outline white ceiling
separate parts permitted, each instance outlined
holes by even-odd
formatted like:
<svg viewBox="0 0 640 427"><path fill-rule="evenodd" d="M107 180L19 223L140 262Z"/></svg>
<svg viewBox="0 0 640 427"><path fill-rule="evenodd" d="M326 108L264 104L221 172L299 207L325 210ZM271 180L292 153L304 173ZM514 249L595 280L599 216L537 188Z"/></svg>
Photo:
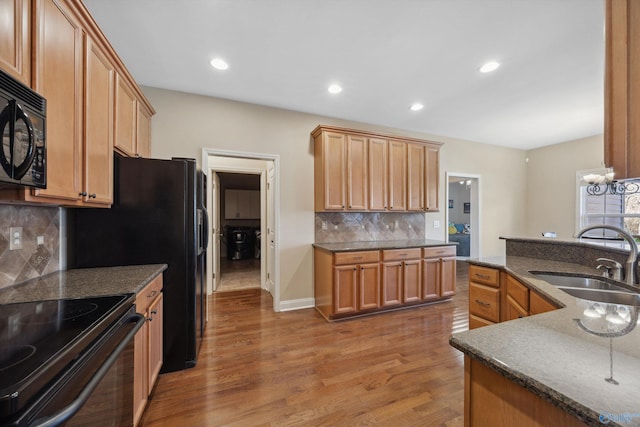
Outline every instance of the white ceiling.
<svg viewBox="0 0 640 427"><path fill-rule="evenodd" d="M603 42L603 0L181 0L83 0L139 84L149 86L224 98L443 136L524 149L529 149L603 133L604 46ZM501 67L493 73L482 74L477 69L488 60L500 61ZM215 71L208 62L216 56L224 58L230 65L227 71ZM339 82L345 90L336 96L326 91L331 82ZM409 110L410 104L421 101L426 107L417 113Z"/></svg>

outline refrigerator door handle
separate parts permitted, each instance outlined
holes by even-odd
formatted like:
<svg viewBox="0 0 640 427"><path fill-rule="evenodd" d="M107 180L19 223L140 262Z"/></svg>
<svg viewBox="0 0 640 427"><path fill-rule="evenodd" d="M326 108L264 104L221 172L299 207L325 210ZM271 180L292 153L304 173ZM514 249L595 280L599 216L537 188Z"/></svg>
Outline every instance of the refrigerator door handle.
<svg viewBox="0 0 640 427"><path fill-rule="evenodd" d="M201 250L204 252L207 250L209 241L209 232L208 234L209 222L208 213L206 209L203 208L201 209L202 213L202 227L201 231L202 241L202 246Z"/></svg>

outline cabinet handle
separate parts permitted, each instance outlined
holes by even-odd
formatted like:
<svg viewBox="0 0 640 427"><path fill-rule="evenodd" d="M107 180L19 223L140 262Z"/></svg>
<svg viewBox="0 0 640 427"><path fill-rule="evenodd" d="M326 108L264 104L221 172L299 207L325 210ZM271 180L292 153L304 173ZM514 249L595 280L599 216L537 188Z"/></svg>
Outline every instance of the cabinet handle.
<svg viewBox="0 0 640 427"><path fill-rule="evenodd" d="M491 307L491 304L477 299L476 298L475 302L480 305L484 307Z"/></svg>
<svg viewBox="0 0 640 427"><path fill-rule="evenodd" d="M80 191L79 196L86 197L88 193L84 191L82 192L81 193Z"/></svg>
<svg viewBox="0 0 640 427"><path fill-rule="evenodd" d="M519 318L523 318L523 315L519 314L518 317Z"/></svg>
<svg viewBox="0 0 640 427"><path fill-rule="evenodd" d="M95 199L97 196L95 193L93 193L89 195L89 198L91 198Z"/></svg>
<svg viewBox="0 0 640 427"><path fill-rule="evenodd" d="M406 253L402 253L398 255L405 257L409 255Z"/></svg>
<svg viewBox="0 0 640 427"><path fill-rule="evenodd" d="M491 279L492 278L488 275L484 275L476 273L475 276L479 278L487 280Z"/></svg>
<svg viewBox="0 0 640 427"><path fill-rule="evenodd" d="M155 309L151 311L151 314L156 315L157 313L157 309Z"/></svg>
<svg viewBox="0 0 640 427"><path fill-rule="evenodd" d="M353 259L356 260L360 260L364 257L362 256L354 256Z"/></svg>
<svg viewBox="0 0 640 427"><path fill-rule="evenodd" d="M156 289L155 291L154 289L148 296L147 294L147 298L151 298L155 296L157 293Z"/></svg>

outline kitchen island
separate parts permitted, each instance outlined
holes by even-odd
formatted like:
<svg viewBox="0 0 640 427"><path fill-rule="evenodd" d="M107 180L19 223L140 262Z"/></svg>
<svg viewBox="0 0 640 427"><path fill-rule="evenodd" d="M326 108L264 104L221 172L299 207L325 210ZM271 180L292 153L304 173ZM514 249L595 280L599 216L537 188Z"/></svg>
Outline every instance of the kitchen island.
<svg viewBox="0 0 640 427"><path fill-rule="evenodd" d="M517 423L525 420L532 425L640 425L640 401L638 384L640 380L640 328L630 325L630 331L620 336L600 336L578 326L578 321L588 326L590 321L585 315L595 302L574 298L531 272L549 272L601 276L601 271L596 270L596 258L600 256L619 258L627 256L617 243L611 249L584 243L526 239L507 239L507 256L470 260L471 265L497 269L511 275L531 290L542 295L557 306L557 310L455 334L450 338L450 344L465 354L465 425L524 425Z"/></svg>

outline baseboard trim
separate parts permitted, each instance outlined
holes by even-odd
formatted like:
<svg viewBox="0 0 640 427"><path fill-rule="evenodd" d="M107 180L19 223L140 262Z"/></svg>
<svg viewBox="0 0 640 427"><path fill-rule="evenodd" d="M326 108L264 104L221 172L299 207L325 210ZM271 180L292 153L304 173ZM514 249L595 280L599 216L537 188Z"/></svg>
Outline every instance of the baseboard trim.
<svg viewBox="0 0 640 427"><path fill-rule="evenodd" d="M284 301L280 301L279 307L280 311L289 311L309 308L313 308L315 305L315 298L304 298L302 299L290 300Z"/></svg>

